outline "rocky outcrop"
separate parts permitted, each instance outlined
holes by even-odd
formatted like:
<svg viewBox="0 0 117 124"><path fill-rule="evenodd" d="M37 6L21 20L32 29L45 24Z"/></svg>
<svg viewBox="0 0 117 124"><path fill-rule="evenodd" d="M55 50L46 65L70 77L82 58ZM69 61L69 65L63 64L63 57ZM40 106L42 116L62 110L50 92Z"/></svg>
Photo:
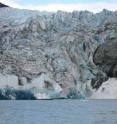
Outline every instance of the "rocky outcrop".
<svg viewBox="0 0 117 124"><path fill-rule="evenodd" d="M9 7L7 5L0 3L0 8L5 7Z"/></svg>
<svg viewBox="0 0 117 124"><path fill-rule="evenodd" d="M111 37L110 32L114 30L114 28L110 28L107 32L104 26L107 22L111 21L111 23L114 24L113 20L111 20L113 17L115 22L117 19L117 12L112 12L105 10L103 12L96 14L91 13L86 11L82 12L75 12L70 13L59 11L56 13L41 13L37 11L20 10L11 8L1 9L0 16L0 74L2 75L0 79L1 83L0 91L0 98L11 99L43 99L66 98L89 98L91 95L90 87L92 89L98 89L102 84L104 80L105 82L108 78L104 72L98 67L94 64L93 60L93 56L95 51L98 46L104 42L106 38ZM9 79L13 77L14 81L6 81L4 77L9 77Z"/></svg>
<svg viewBox="0 0 117 124"><path fill-rule="evenodd" d="M97 49L94 55L94 61L96 65L100 66L101 69L106 73L108 77L117 77L117 38L111 38L113 39L109 39L109 41L100 45Z"/></svg>

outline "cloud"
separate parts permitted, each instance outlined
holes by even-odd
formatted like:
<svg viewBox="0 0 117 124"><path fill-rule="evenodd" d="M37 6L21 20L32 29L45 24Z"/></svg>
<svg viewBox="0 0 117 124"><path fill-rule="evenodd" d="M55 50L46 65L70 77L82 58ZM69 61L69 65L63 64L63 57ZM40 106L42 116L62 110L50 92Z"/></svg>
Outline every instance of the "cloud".
<svg viewBox="0 0 117 124"><path fill-rule="evenodd" d="M108 9L113 11L117 10L117 4L105 3L94 3L86 4L82 4L78 3L80 4L50 4L46 5L34 6L30 5L25 8L30 9L34 10L34 9L42 11L44 10L49 11L54 11L61 10L71 12L74 10L88 10L94 12L98 12L105 8L106 9Z"/></svg>
<svg viewBox="0 0 117 124"><path fill-rule="evenodd" d="M56 12L57 10L61 10L71 12L74 10L86 10L91 11L95 13L100 11L105 8L106 9L114 11L117 10L117 3L111 2L105 2L89 3L85 3L69 4L64 4L60 3L59 5L59 3L53 4L37 5L28 4L26 5L22 5L22 6L15 1L17 0L0 0L0 2L2 2L6 4L11 6L12 7L23 9L27 9L36 10L43 11ZM109 1L113 1L115 0L111 0Z"/></svg>

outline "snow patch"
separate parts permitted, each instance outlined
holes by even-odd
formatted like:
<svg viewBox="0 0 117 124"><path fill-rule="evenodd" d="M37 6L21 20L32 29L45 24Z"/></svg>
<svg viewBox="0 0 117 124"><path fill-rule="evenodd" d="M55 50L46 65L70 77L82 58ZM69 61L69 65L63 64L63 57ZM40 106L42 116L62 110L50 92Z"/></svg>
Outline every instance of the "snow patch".
<svg viewBox="0 0 117 124"><path fill-rule="evenodd" d="M100 88L96 91L95 91L91 97L91 99L117 99L117 79L115 78L112 78L108 79L108 81L104 82Z"/></svg>

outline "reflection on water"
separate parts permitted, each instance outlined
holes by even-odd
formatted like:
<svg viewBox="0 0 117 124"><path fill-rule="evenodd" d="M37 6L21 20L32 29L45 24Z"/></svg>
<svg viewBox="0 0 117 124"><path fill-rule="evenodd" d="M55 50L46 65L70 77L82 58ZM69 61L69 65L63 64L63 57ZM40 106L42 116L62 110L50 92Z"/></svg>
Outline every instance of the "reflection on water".
<svg viewBox="0 0 117 124"><path fill-rule="evenodd" d="M47 101L0 101L0 124L117 124L117 100L91 100L87 101L71 100L48 100L50 101L45 100Z"/></svg>

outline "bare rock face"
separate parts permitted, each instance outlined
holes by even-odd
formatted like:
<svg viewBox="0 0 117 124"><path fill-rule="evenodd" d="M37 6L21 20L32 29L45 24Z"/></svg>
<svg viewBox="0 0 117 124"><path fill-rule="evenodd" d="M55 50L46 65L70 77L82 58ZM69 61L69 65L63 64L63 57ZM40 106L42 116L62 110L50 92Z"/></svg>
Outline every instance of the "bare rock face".
<svg viewBox="0 0 117 124"><path fill-rule="evenodd" d="M113 39L109 39L109 41L100 45L97 49L94 55L94 61L96 65L100 66L101 69L105 72L106 72L107 76L110 77L117 77L117 38L111 38Z"/></svg>
<svg viewBox="0 0 117 124"><path fill-rule="evenodd" d="M93 88L97 88L96 89L100 87L104 81L105 81L110 77L117 77L116 70L117 70L116 65L117 67L116 63L117 63L116 61L117 57L116 53L117 49L117 24L116 20L113 19L112 21L110 18L110 21L106 22L101 26L97 29L95 30L96 32L95 31L96 36L99 36L102 40L103 38L103 42L101 42L95 51L93 56L93 60L96 65L107 75L104 79L103 76L100 75L100 72L96 77L97 79L94 78L91 82Z"/></svg>
<svg viewBox="0 0 117 124"><path fill-rule="evenodd" d="M93 59L93 55L98 45L103 43L107 37L111 37L109 31L113 31L113 27L106 32L103 25L109 21L115 23L109 19L116 18L113 20L117 20L117 12L112 12L105 10L103 12L96 14L91 13L86 11L82 12L75 12L70 13L59 11L56 13L41 13L37 11L20 10L16 9L8 8L4 8L6 9L1 9L0 14L0 71L1 75L7 76L8 75L17 77L17 83L18 87L11 86L9 85L4 88L0 87L0 97L7 99L38 99L71 98L83 98L87 97L90 93L88 85L90 83L92 88L98 89L101 85L107 78L106 74L102 71L94 64Z"/></svg>

